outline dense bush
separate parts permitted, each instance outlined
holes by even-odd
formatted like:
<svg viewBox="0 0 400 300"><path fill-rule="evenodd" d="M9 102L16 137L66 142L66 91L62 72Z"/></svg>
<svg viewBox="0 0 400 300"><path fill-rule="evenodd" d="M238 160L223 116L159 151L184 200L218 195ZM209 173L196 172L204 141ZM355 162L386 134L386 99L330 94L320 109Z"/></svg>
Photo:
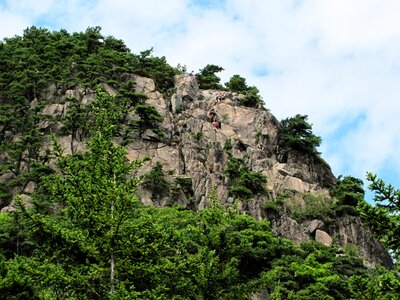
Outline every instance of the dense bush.
<svg viewBox="0 0 400 300"><path fill-rule="evenodd" d="M353 207L357 206L358 202L364 199L365 192L363 186L363 180L359 179L352 176L344 176L346 177L339 176L337 184L331 189L331 195L337 199L339 205L348 205Z"/></svg>
<svg viewBox="0 0 400 300"><path fill-rule="evenodd" d="M164 93L166 93L174 87L173 76L180 73L177 69L170 66L167 62L166 57L156 57L152 56L153 49L151 49L141 52L139 56L135 56L134 62L136 63L133 69L133 72L139 75L151 78L155 81L156 87L159 90Z"/></svg>
<svg viewBox="0 0 400 300"><path fill-rule="evenodd" d="M159 200L166 196L168 196L169 192L170 185L166 180L163 172L163 168L161 163L160 162L156 162L156 163L153 167L150 172L146 173L143 177L142 184L142 186L152 192L152 198L155 200Z"/></svg>
<svg viewBox="0 0 400 300"><path fill-rule="evenodd" d="M239 93L245 93L248 89L247 82L246 84L246 79L236 74L231 77L229 81L225 83L225 86L231 91Z"/></svg>
<svg viewBox="0 0 400 300"><path fill-rule="evenodd" d="M232 196L243 199L249 199L253 197L258 194L265 194L266 192L265 186L267 182L266 177L262 174L258 172L251 171L247 166L242 158L238 158L230 157L225 168L224 173L230 178L231 182L229 187L229 191Z"/></svg>
<svg viewBox="0 0 400 300"><path fill-rule="evenodd" d="M230 91L237 92L237 93L244 94L246 96L239 102L243 105L249 107L262 108L264 104L263 100L259 94L259 90L254 86L248 86L246 82L246 79L236 74L237 75L233 75L230 79L229 82L225 83L225 85Z"/></svg>
<svg viewBox="0 0 400 300"><path fill-rule="evenodd" d="M300 222L307 220L318 219L322 220L326 223L330 223L332 221L332 217L334 217L334 207L332 200L328 197L325 198L320 195L309 193L302 193L297 196L301 196L296 200L292 200L297 198L293 197L285 206L290 214L292 218Z"/></svg>
<svg viewBox="0 0 400 300"><path fill-rule="evenodd" d="M322 141L321 137L315 135L312 131L312 125L307 122L308 116L298 114L293 117L287 118L281 121L281 127L278 133L278 143L281 149L286 151L291 149L314 155L318 155L317 147L319 147Z"/></svg>
<svg viewBox="0 0 400 300"><path fill-rule="evenodd" d="M221 79L215 74L224 70L222 67L215 65L211 64L207 64L203 69L200 69L200 72L196 74L196 78L200 88L203 89L221 89L223 88L221 84L220 83Z"/></svg>

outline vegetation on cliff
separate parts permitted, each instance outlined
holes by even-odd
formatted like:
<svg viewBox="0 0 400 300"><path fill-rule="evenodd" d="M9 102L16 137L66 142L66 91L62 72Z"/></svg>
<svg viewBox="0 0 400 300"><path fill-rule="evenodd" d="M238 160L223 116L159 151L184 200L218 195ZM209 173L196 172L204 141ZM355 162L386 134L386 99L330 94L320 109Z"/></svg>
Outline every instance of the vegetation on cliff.
<svg viewBox="0 0 400 300"><path fill-rule="evenodd" d="M140 134L147 129L156 130L162 118L155 108L145 103L146 95L134 92L134 82L126 79L127 74L137 74L153 78L159 91L168 96L173 76L181 71L168 65L165 58L153 57L151 49L135 55L119 40L101 35L99 27L89 28L83 33L53 32L33 27L25 30L23 36L6 39L0 44L0 101L1 175L4 182L0 187L1 206L9 204L11 196L29 182L34 182L36 187L29 205L20 198L15 200L19 207L16 211L0 214L0 295L7 299L248 299L254 292L265 291L270 299L396 299L400 289L399 272L378 268L368 269L351 249L324 246L313 242L300 245L275 236L268 223L237 212L234 207L223 209L219 199L212 195L206 201L206 208L198 212L179 206L156 208L142 205L136 190L143 186L152 190L156 199L168 194L169 183L164 180L162 166L157 164L142 179L135 173L142 161L127 162L125 146L114 144L115 136L127 143L129 130L138 130ZM361 203L363 214L371 220L372 227L394 252L398 247L398 193L372 177L372 188L391 204L378 210L367 207L362 200L363 191L357 179L344 177L332 192L340 204L354 206ZM40 126L43 122L53 122L53 116L44 114L41 109L52 100L49 90L51 83L60 96L73 85L97 91L97 98L89 104L82 104L73 97L65 99L70 105L59 133L71 135L72 140L86 141L86 150L66 155L53 137L53 146L44 152L40 150L45 136ZM249 169L243 160L231 157L224 173L230 180L230 193L236 198L247 200L265 193L266 176ZM321 139L313 134L304 115L283 123L283 138L291 148L316 153ZM229 90L241 93L248 97L248 106L256 107L261 104L256 88L248 87L244 78L235 75L226 85ZM205 88L220 88L219 81L214 75L223 68L209 64L200 73L199 82ZM118 92L112 97L96 87L106 82ZM388 222L388 227L378 227L380 218ZM175 180L184 189L186 184L183 178ZM133 109L139 119L127 118Z"/></svg>
<svg viewBox="0 0 400 300"><path fill-rule="evenodd" d="M396 189L393 185L387 184L381 179L377 178L377 174L369 173L367 175L367 179L370 183L369 187L371 191L375 192L374 200L376 201L377 205L373 206L365 201L360 201L358 204L358 208L361 213L361 215L377 236L392 253L396 260L399 261L400 257L400 189Z"/></svg>
<svg viewBox="0 0 400 300"><path fill-rule="evenodd" d="M315 135L312 131L312 125L307 122L308 116L298 114L293 117L287 118L281 121L282 126L279 135L279 143L280 147L286 151L290 150L294 150L313 155L318 155L317 147L319 147L322 141L321 137Z"/></svg>

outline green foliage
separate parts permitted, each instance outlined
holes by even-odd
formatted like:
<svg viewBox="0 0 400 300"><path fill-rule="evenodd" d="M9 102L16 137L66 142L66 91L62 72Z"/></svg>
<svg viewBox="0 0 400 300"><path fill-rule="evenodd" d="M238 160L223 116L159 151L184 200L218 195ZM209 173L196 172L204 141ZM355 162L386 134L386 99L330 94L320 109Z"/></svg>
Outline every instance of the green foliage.
<svg viewBox="0 0 400 300"><path fill-rule="evenodd" d="M70 147L72 152L75 152L74 143L90 136L89 128L94 121L95 107L84 105L76 98L60 99L68 89L84 88L84 93L96 89L99 83L108 83L116 90L115 103L106 109L113 109L115 118L113 134L122 136L126 143L131 137L131 132L138 128L141 132L148 128L160 136L164 135L158 124L163 119L154 108L144 103L147 97L143 94L135 93L135 83L126 75L135 73L154 79L157 89L163 93L173 87L173 76L180 72L167 64L165 57L160 58L152 56L152 49L144 51L138 55L132 54L123 42L111 36L106 37L102 35L100 27L90 27L84 32L69 33L65 30L53 32L33 26L24 30L23 35L5 39L0 44L0 97L2 104L0 108L0 149L4 154L4 161L0 168L0 175L10 171L17 176L13 184L17 182L24 183L23 173L31 171L31 164L37 161L46 164L49 158L46 152L43 156L40 150L44 139L43 125L59 121L42 113L43 108L51 101L67 101L66 115L62 120L63 128L56 134L67 134L72 136ZM10 188L7 184L0 189L0 196L6 205L11 201ZM138 122L127 123L127 116L134 108L140 117Z"/></svg>
<svg viewBox="0 0 400 300"><path fill-rule="evenodd" d="M351 291L353 295L353 299L397 299L400 292L400 281L399 270L395 270L389 271L385 269L380 267L367 273L363 273L362 275L355 275L350 278L350 285Z"/></svg>
<svg viewBox="0 0 400 300"><path fill-rule="evenodd" d="M347 215L358 216L359 214L356 207L352 205L336 205L334 208L335 215L338 217Z"/></svg>
<svg viewBox="0 0 400 300"><path fill-rule="evenodd" d="M193 193L192 183L192 179L189 177L177 176L174 181L175 185L179 186L181 188L185 195L189 196L193 196L194 192Z"/></svg>
<svg viewBox="0 0 400 300"><path fill-rule="evenodd" d="M262 134L261 131L257 131L254 137L255 137L256 143L258 143L260 139Z"/></svg>
<svg viewBox="0 0 400 300"><path fill-rule="evenodd" d="M258 108L262 108L265 103L264 102L259 94L259 91L257 87L253 86L251 87L249 87L245 94L245 96L241 101L240 103L245 106L250 107Z"/></svg>
<svg viewBox="0 0 400 300"><path fill-rule="evenodd" d="M268 223L221 208L221 202L212 195L208 207L198 212L176 207L163 209L142 206L136 194L139 181L134 174L140 162L128 162L125 148L112 143L115 136L128 134L130 128L124 124L133 109L140 118L138 124L141 130L149 129L157 131L162 118L155 108L145 103L146 95L135 93L135 82L125 80L126 74L134 73L153 78L158 89L165 93L171 90L173 76L185 69L171 68L164 58L151 57L152 49L133 55L121 40L102 36L100 27L89 28L84 32L71 34L64 30L58 32L32 27L25 30L22 36L5 39L0 44L0 148L2 155L0 175L6 174L11 178L0 190L3 203L11 201L10 190L33 180L38 187L32 197L33 209L28 209L20 200L14 199L21 209L9 214L0 213L0 296L5 299L248 299L255 292L265 289L270 299L393 299L399 294L399 272L380 269L367 271L353 255L355 251L347 249L347 255L338 256L334 249L314 244L296 245L289 241L274 237ZM44 132L40 128L42 123L55 121L40 112L53 96L49 90L62 96L68 89L79 87L94 89L100 83L110 83L117 92L115 98L98 89L96 101L84 106L75 98L66 99L68 108L63 124L74 141L89 138L85 152L59 157L56 173L50 167L49 162L64 152L53 135L53 149L42 154ZM398 192L371 177L383 206L367 207L361 200L358 205L373 224L373 228L393 250L398 249ZM249 169L241 159L230 158L224 171L230 180L230 194L245 200L265 192L266 177ZM160 164L155 165L142 182L159 195L169 189ZM197 77L202 88L221 88L216 73L222 71L222 67L207 65ZM193 196L191 178L177 176L173 184L188 198ZM358 195L357 182L349 181L337 188L337 198L348 193ZM256 106L258 90L247 87L243 104ZM304 215L319 215L315 207ZM227 141L224 149L230 152L232 145ZM317 207L318 199L310 199L310 203Z"/></svg>
<svg viewBox="0 0 400 300"><path fill-rule="evenodd" d="M291 199L289 198L293 195L290 192L286 191L286 192L279 194L278 194L274 200L268 200L263 202L263 208L267 210L279 211L283 209L281 208L284 207L286 199Z"/></svg>
<svg viewBox="0 0 400 300"><path fill-rule="evenodd" d="M183 108L180 106L178 107L176 107L175 111L175 115L176 113L177 115L182 113L183 112Z"/></svg>
<svg viewBox="0 0 400 300"><path fill-rule="evenodd" d="M66 99L69 103L66 116L63 123L64 125L64 130L66 133L71 135L71 142L70 146L72 154L75 151L74 146L74 140L82 141L84 136L88 136L87 120L89 112L88 107L83 106L79 100L74 97Z"/></svg>
<svg viewBox="0 0 400 300"><path fill-rule="evenodd" d="M281 121L281 127L278 134L278 140L279 146L283 149L291 149L314 155L318 155L317 147L319 147L321 143L321 137L317 136L312 133L312 125L307 122L308 116L304 115L297 114L295 117L287 118Z"/></svg>
<svg viewBox="0 0 400 300"><path fill-rule="evenodd" d="M246 82L246 79L236 74L237 75L233 75L230 79L229 82L225 83L225 86L231 91L239 93L244 94L245 96L241 101L240 103L245 106L250 107L255 107L259 108L263 107L264 103L260 95L259 94L259 90L254 86L248 86Z"/></svg>
<svg viewBox="0 0 400 300"><path fill-rule="evenodd" d="M257 221L250 217L226 212L219 208L206 209L198 213L176 209L158 209L140 206L135 193L138 183L137 179L131 176L138 163L128 163L124 148L113 144L111 139L116 129L118 114L111 108L115 99L100 92L93 106L94 122L90 124L91 135L86 152L63 157L58 161L61 173L42 176L43 188L34 197L47 197L56 213L42 212L36 208L30 211L21 204L21 209L15 213L16 218L1 218L1 233L0 292L10 298L58 298L103 299L124 296L128 297L153 298L157 295L162 298L224 298L247 299L252 291L252 283L277 252L272 249L276 242L267 223ZM18 236L18 252L12 255L13 247L6 243L14 238L13 234ZM161 168L159 164L152 171L159 183ZM186 179L179 182L186 189Z"/></svg>
<svg viewBox="0 0 400 300"><path fill-rule="evenodd" d="M126 82L121 84L121 85L116 96L116 100L118 101L121 108L125 108L127 111L132 108L136 106L138 104L143 104L148 97L147 96L147 95L140 93L135 92L136 85L135 81L129 80Z"/></svg>
<svg viewBox="0 0 400 300"><path fill-rule="evenodd" d="M246 79L236 74L237 75L233 75L230 79L229 82L226 82L225 85L230 91L244 94L248 89L247 82L246 84Z"/></svg>
<svg viewBox="0 0 400 300"><path fill-rule="evenodd" d="M182 74L187 72L187 66L183 64L183 65L179 63L178 64L176 68L176 69L179 73L183 73Z"/></svg>
<svg viewBox="0 0 400 300"><path fill-rule="evenodd" d="M61 158L58 164L63 174L53 174L43 177L43 189L38 191L34 198L47 196L47 201L62 208L58 215L43 214L38 210L29 210L23 207L17 214L20 221L19 229L24 230L24 241L19 247L19 252L32 253L33 260L29 257L21 257L21 264L25 265L31 262L41 261L45 263L39 265L37 279L32 277L32 282L23 282L36 287L29 292L36 296L41 289L41 283L35 284L36 280L51 288L55 294L59 285L63 286L63 294L84 299L99 298L99 295L114 291L118 266L118 260L122 245L118 244L123 237L120 228L138 205L138 200L134 193L137 186L137 179L128 176L138 166L138 162L128 163L125 154L125 149L112 143L111 138L115 129L116 116L113 111L107 109L113 102L113 98L100 94L93 105L95 113L95 122L91 125L92 137L88 144L88 151ZM43 277L54 268L60 268L51 278ZM6 281L10 270L7 270ZM19 272L25 272L23 267Z"/></svg>
<svg viewBox="0 0 400 300"><path fill-rule="evenodd" d="M243 199L249 199L258 194L265 194L266 192L265 185L267 181L266 177L262 174L258 172L251 171L244 162L243 158L238 158L230 157L225 168L224 173L230 178L231 182L229 189L230 194L235 197Z"/></svg>
<svg viewBox="0 0 400 300"><path fill-rule="evenodd" d="M357 206L358 202L363 200L365 192L363 188L363 180L350 176L344 176L346 177L339 176L337 184L331 191L331 195L337 199L339 205Z"/></svg>
<svg viewBox="0 0 400 300"><path fill-rule="evenodd" d="M169 198L168 205L171 206L181 205L187 209L191 209L195 210L196 206L193 200L194 192L192 186L192 179L189 177L181 176L177 176L171 185Z"/></svg>
<svg viewBox="0 0 400 300"><path fill-rule="evenodd" d="M200 73L196 74L196 78L200 88L203 89L221 89L223 88L220 82L221 79L216 75L214 74L225 70L221 67L216 65L211 64L207 64L203 69L200 69Z"/></svg>
<svg viewBox="0 0 400 300"><path fill-rule="evenodd" d="M159 200L166 196L168 196L169 192L170 185L166 180L163 171L162 164L158 161L153 167L150 172L146 173L143 177L142 184L143 187L151 191L152 192L152 196L155 200Z"/></svg>
<svg viewBox="0 0 400 300"><path fill-rule="evenodd" d="M227 139L223 148L227 153L230 153L232 149L233 148L231 139Z"/></svg>
<svg viewBox="0 0 400 300"><path fill-rule="evenodd" d="M45 163L49 157L40 153L44 135L40 126L44 123L50 123L55 121L52 117L42 114L42 109L54 95L50 91L60 96L68 89L79 86L94 88L98 83L110 81L118 82L122 74L133 71L135 56L128 51L123 42L112 37L106 37L102 36L100 27L89 27L85 32L69 34L66 30L54 32L33 26L24 30L23 35L4 39L0 44L0 97L2 104L0 108L0 148L5 160L1 167L0 174L11 170L18 178L22 172L30 171L32 162L39 161ZM68 113L64 120L65 130L72 135L71 150L75 139L80 139L87 134L86 125L88 111L76 99L70 98L69 102ZM9 202L10 196L5 188L2 195Z"/></svg>
<svg viewBox="0 0 400 300"><path fill-rule="evenodd" d="M193 139L197 140L195 141L200 141L203 137L203 133L200 131L192 134Z"/></svg>
<svg viewBox="0 0 400 300"><path fill-rule="evenodd" d="M357 208L359 211L361 216L364 220L372 229L374 233L392 253L392 255L398 260L400 253L400 213L399 215L400 207L400 189L395 189L393 185L385 183L382 179L378 179L376 175L371 173L367 173L367 180L370 182L369 189L375 193L374 200L377 205L373 206L364 201L359 201Z"/></svg>
<svg viewBox="0 0 400 300"><path fill-rule="evenodd" d="M353 244L352 244L348 243L350 244L345 245L344 250L347 256L355 257L359 256L360 250L358 246Z"/></svg>
<svg viewBox="0 0 400 300"><path fill-rule="evenodd" d="M154 129L159 129L158 124L159 123L163 121L163 117L157 111L154 106L147 104L137 104L135 107L136 114L137 113L141 119L136 122L139 126L140 132L142 132L146 129L152 129L154 132Z"/></svg>
<svg viewBox="0 0 400 300"><path fill-rule="evenodd" d="M324 198L320 195L317 195L309 193L303 193L301 199L302 204L295 200L285 206L291 214L291 217L295 219L300 222L305 220L318 219L322 219L325 223L330 223L333 211L333 205L332 201L328 198Z"/></svg>
<svg viewBox="0 0 400 300"><path fill-rule="evenodd" d="M152 78L155 82L157 89L164 93L166 93L170 89L174 87L173 80L173 76L180 73L180 70L172 67L168 64L165 57L156 57L152 56L153 48L146 50L141 52L139 56L135 56L135 66L133 72L139 75Z"/></svg>
<svg viewBox="0 0 400 300"><path fill-rule="evenodd" d="M364 272L361 260L356 259L343 256L338 257L333 249L329 248L317 243L307 243L301 245L301 249L294 249L291 255L283 255L282 259L279 259L273 262L271 270L262 274L263 285L267 288L272 299L352 299L351 286L348 279L351 275L347 273L349 267L353 268L353 272Z"/></svg>

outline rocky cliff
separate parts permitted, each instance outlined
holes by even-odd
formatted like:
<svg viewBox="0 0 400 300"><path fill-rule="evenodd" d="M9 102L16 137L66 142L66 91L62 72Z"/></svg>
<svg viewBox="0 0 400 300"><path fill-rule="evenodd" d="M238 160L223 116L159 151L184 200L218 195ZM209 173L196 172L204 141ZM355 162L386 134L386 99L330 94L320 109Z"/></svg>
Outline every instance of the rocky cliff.
<svg viewBox="0 0 400 300"><path fill-rule="evenodd" d="M293 151L282 153L278 146L278 131L281 123L267 110L240 106L242 95L220 90L200 90L194 76L178 75L174 77L175 91L171 96L165 96L156 90L154 80L134 75L126 75L123 80L132 80L136 82L136 92L146 94L148 98L146 103L154 106L163 118L161 128L164 133L163 137L149 129L131 134L131 141L127 146L128 159L133 160L150 157L150 161L144 164L139 173L148 173L158 162L162 165L166 181L171 184L170 196L173 191L175 197L160 196L154 197L152 191L143 187L139 192L143 203L158 206L177 204L200 210L207 205L207 201L214 193L226 208L235 205L241 212L250 214L258 219L269 219L272 227L278 236L285 237L297 242L308 241L314 239L327 245L336 244L344 248L349 245L355 245L359 250L359 254L370 264L380 263L388 267L393 266L390 257L381 244L372 238L368 228L364 228L360 219L356 216L342 215L331 222L315 219L297 221L289 216L288 208L304 208L307 204L307 197L323 203L330 203L334 201L330 196L329 187L335 184L336 180L329 167L324 161L303 153ZM267 179L267 195L257 195L252 200L239 202L229 195L229 179L223 172L230 157L243 158L251 170L265 175ZM54 116L56 121L41 122L40 129L44 132L60 130L70 104L68 97L74 97L84 104L90 103L96 97L93 91L77 87L60 93L53 84L48 89L48 97L51 103L45 106L42 112ZM85 148L84 141L77 139L71 140L73 136L58 136L58 140L65 149L65 153L80 151ZM222 122L221 129L213 128L206 114L212 106L216 108ZM14 191L28 197L35 188L34 184L29 184ZM102 88L112 95L116 94L115 90L104 83ZM8 212L13 209L13 203L1 209ZM222 97L222 102L215 103L216 96ZM49 146L50 140L42 148L43 153ZM135 113L131 113L127 118L136 119ZM277 199L281 201L281 206L277 205Z"/></svg>

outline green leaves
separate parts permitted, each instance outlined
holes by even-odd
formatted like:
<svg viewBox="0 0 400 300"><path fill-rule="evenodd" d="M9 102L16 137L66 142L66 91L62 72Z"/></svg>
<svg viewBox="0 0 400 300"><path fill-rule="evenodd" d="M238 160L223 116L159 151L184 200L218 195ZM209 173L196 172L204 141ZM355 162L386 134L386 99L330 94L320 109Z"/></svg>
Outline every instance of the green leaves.
<svg viewBox="0 0 400 300"><path fill-rule="evenodd" d="M142 186L152 192L152 198L156 200L161 200L164 196L168 196L170 187L170 185L165 179L163 172L162 164L160 162L156 162L156 163L153 167L150 172L146 173L143 177L142 184Z"/></svg>
<svg viewBox="0 0 400 300"><path fill-rule="evenodd" d="M332 196L338 199L340 205L344 205L357 206L358 202L363 200L365 192L363 186L363 181L357 178L351 176L347 176L343 177L339 176L337 184L331 191Z"/></svg>
<svg viewBox="0 0 400 300"><path fill-rule="evenodd" d="M156 88L163 93L167 93L169 89L173 88L173 76L179 73L179 71L168 64L165 57L156 57L152 56L153 48L146 50L141 52L140 55L135 56L134 61L134 68L133 72L139 75L151 78L155 81Z"/></svg>
<svg viewBox="0 0 400 300"><path fill-rule="evenodd" d="M297 246L289 241L274 237L267 222L223 209L214 202L207 208L197 212L179 208L156 208L143 206L135 193L141 181L135 176L141 161L129 162L126 157L126 148L114 144L115 136L128 135L129 128L123 124L134 110L139 119L136 124L142 132L147 129L162 133L158 125L164 120L155 107L145 103L146 96L135 92L135 81L120 81L132 73L154 78L158 90L168 92L173 85L173 76L181 71L169 66L165 58L152 57L152 48L134 56L121 40L102 36L100 27L88 28L84 33L52 32L32 26L19 36L0 41L0 131L1 149L6 160L0 168L1 175L7 172L10 180L0 191L2 201L9 202L9 189L33 181L38 187L32 195L33 209L25 207L22 201L14 200L21 208L11 214L0 214L0 296L9 299L246 299L255 292L265 289L271 299L358 299L364 290L376 297L398 294L398 273L381 271L366 278L352 277L353 268L361 275L364 270L360 262L352 258L337 256L335 250L313 245ZM43 134L38 125L52 119L40 113L50 99L50 83L54 83L53 92L61 101L66 90L77 87L92 88L103 81L109 84L118 92L114 98L100 90L96 91L97 100L84 106L75 98L67 98L68 113L63 122L73 141L89 137L85 151L60 158L55 172L47 163L56 154L62 155L62 148L55 142L54 153L41 153ZM371 176L372 188L378 191L377 200L383 202L375 209L358 200L362 192L359 181L345 177L337 187L336 196L344 203L355 205L355 198L363 209L362 215L370 219L374 229L389 246L398 249L398 200L400 192ZM265 192L266 177L260 173L251 171L242 159L230 158L224 171L230 180L229 193L235 197L246 200ZM282 121L281 146L316 154L321 140L313 134L305 116L298 115L294 118ZM248 87L244 78L236 74L227 85L230 90L244 94L242 105L256 107L262 104L257 87ZM158 197L162 197L170 187L163 177L162 167L158 163L144 178L144 185ZM221 88L220 80L215 74L223 70L220 66L208 65L196 76L201 88ZM176 189L190 198L192 185L190 178L177 177L174 183Z"/></svg>
<svg viewBox="0 0 400 300"><path fill-rule="evenodd" d="M200 73L196 74L196 78L200 88L203 89L220 89L223 87L220 83L220 78L216 75L214 74L225 70L221 67L216 65L211 64L207 64L204 68L200 70Z"/></svg>
<svg viewBox="0 0 400 300"><path fill-rule="evenodd" d="M126 156L125 149L120 146L115 146L111 139L114 128L113 124L118 120L118 114L113 108L114 99L99 91L97 99L93 104L93 112L92 137L88 144L88 148L86 152L60 158L59 165L63 173L49 175L43 179L42 191L47 191L48 202L53 203L53 208L58 207L58 215L49 215L27 209L22 206L21 210L16 214L20 216L21 226L24 230L23 238L27 241L34 242L37 246L33 253L33 257L49 258L49 263L59 264L67 277L79 272L81 278L88 287L80 287L80 282L73 282L74 293L78 290L77 294L89 298L98 298L100 294L103 295L115 285L115 260L120 249L124 245L117 242L122 236L121 228L138 206L138 200L135 195L135 191L138 184L137 179L130 174L139 166L140 162L128 163ZM44 197L43 193L34 197ZM31 292L37 295L36 291ZM106 278L111 275L111 279ZM89 282L94 280L99 282Z"/></svg>
<svg viewBox="0 0 400 300"><path fill-rule="evenodd" d="M250 171L242 158L238 158L230 157L225 168L224 173L231 179L231 183L229 189L230 194L235 197L243 199L249 199L254 196L258 194L265 194L266 192L265 186L267 182L266 177L262 174L258 172Z"/></svg>
<svg viewBox="0 0 400 300"><path fill-rule="evenodd" d="M393 256L397 259L400 254L400 213L399 215L400 207L400 190L396 189L390 184L387 185L382 179L378 179L376 175L371 173L367 173L367 180L370 181L369 189L375 193L374 199L377 203L375 207L365 202L359 202L357 208L364 220L372 229L374 233L392 253Z"/></svg>
<svg viewBox="0 0 400 300"><path fill-rule="evenodd" d="M318 155L317 147L319 147L322 141L321 137L317 136L312 133L312 125L307 122L308 116L304 115L297 114L295 117L287 118L281 121L281 127L278 134L278 141L279 145L283 150L288 148L299 151L315 155Z"/></svg>
<svg viewBox="0 0 400 300"><path fill-rule="evenodd" d="M263 107L264 103L260 95L259 94L259 90L254 86L248 86L246 82L246 79L236 74L231 77L229 82L225 83L225 86L231 91L243 94L246 96L239 102L243 105L249 107L255 107L259 108Z"/></svg>
<svg viewBox="0 0 400 300"><path fill-rule="evenodd" d="M154 106L147 104L137 104L135 107L136 114L137 113L141 119L136 122L138 123L140 132L143 133L145 129L151 129L157 133L161 136L163 135L161 130L159 129L158 124L163 121L163 117L157 111Z"/></svg>

